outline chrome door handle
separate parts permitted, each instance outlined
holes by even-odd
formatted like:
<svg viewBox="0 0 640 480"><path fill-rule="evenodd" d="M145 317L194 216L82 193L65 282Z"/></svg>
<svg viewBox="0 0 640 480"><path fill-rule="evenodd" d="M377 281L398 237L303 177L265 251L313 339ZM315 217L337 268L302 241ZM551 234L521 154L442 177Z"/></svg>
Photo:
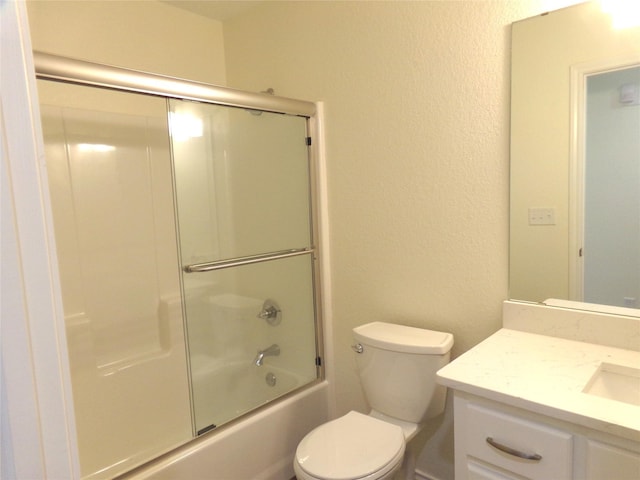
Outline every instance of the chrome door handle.
<svg viewBox="0 0 640 480"><path fill-rule="evenodd" d="M300 248L273 252L274 253L261 254L225 260L221 260L209 262L188 265L183 267L183 271L187 273L207 272L217 270L233 267L246 265L296 256L315 253L313 248Z"/></svg>
<svg viewBox="0 0 640 480"><path fill-rule="evenodd" d="M516 450L506 446L494 441L492 437L487 437L486 442L493 447L501 451L510 455L529 460L538 461L542 459L541 455L534 453L535 454L530 454Z"/></svg>

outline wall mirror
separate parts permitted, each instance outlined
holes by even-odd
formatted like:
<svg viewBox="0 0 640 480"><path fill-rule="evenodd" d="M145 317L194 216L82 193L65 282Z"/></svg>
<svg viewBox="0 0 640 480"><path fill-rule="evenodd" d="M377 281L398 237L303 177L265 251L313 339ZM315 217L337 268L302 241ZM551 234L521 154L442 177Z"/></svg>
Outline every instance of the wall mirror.
<svg viewBox="0 0 640 480"><path fill-rule="evenodd" d="M551 298L585 303L570 305L592 308L602 305L630 308L627 313L640 315L640 24L636 10L635 24L621 25L613 14L604 10L601 2L587 2L514 23L512 29L511 174L510 222L510 299L541 302ZM621 18L630 21L634 17L628 11Z"/></svg>

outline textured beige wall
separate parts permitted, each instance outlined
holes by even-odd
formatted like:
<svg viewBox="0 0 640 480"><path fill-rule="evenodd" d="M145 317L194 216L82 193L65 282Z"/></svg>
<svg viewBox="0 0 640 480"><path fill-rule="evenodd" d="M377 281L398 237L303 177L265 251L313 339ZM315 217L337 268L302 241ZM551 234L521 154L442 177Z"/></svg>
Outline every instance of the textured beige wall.
<svg viewBox="0 0 640 480"><path fill-rule="evenodd" d="M338 415L353 408L366 410L351 356L351 328L362 323L381 320L452 332L455 336L454 355L459 355L501 327L501 302L508 297L508 244L510 23L555 7L552 2L515 0L506 1L368 2L269 2L247 15L224 23L228 82L232 86L258 92L272 86L278 95L325 101L329 211L331 247L334 360ZM451 421L448 417L428 443L417 467L439 478L453 478Z"/></svg>
<svg viewBox="0 0 640 480"><path fill-rule="evenodd" d="M45 52L101 63L222 85L226 84L222 30L221 22L199 16L160 2L150 1L112 1L108 0L82 1L28 0L27 4L33 49Z"/></svg>
<svg viewBox="0 0 640 480"><path fill-rule="evenodd" d="M350 331L355 325L379 319L453 332L456 338L455 355L463 352L499 327L501 301L507 298L509 96L509 22L532 13L523 1L511 2L271 2L249 14L225 24L225 44L229 85L255 91L273 87L278 95L325 101L334 322L338 372L339 411L349 410L359 399L359 386L351 370Z"/></svg>

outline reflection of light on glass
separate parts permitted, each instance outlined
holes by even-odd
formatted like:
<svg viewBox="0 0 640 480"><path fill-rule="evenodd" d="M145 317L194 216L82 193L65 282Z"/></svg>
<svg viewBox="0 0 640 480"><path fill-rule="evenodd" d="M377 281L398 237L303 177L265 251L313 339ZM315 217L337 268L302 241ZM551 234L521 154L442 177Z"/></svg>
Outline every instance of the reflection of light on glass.
<svg viewBox="0 0 640 480"><path fill-rule="evenodd" d="M203 136L203 120L192 115L173 112L169 112L169 120L171 135L174 141L183 141L191 138Z"/></svg>
<svg viewBox="0 0 640 480"><path fill-rule="evenodd" d="M601 7L603 11L611 16L613 28L622 29L631 27L640 26L640 2L637 0L601 0Z"/></svg>
<svg viewBox="0 0 640 480"><path fill-rule="evenodd" d="M103 144L96 144L82 143L77 145L79 150L89 152L106 152L115 150L115 146Z"/></svg>

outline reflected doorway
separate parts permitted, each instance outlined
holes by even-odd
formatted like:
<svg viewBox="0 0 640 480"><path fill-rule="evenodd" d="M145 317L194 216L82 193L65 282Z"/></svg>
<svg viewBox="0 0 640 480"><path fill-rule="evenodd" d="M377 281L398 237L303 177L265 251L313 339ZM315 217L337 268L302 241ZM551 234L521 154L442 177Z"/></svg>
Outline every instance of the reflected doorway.
<svg viewBox="0 0 640 480"><path fill-rule="evenodd" d="M582 73L580 85L583 90L578 108L582 126L577 132L578 154L576 160L576 177L575 200L576 234L573 246L575 263L570 281L574 300L633 308L640 308L640 66L637 64Z"/></svg>

